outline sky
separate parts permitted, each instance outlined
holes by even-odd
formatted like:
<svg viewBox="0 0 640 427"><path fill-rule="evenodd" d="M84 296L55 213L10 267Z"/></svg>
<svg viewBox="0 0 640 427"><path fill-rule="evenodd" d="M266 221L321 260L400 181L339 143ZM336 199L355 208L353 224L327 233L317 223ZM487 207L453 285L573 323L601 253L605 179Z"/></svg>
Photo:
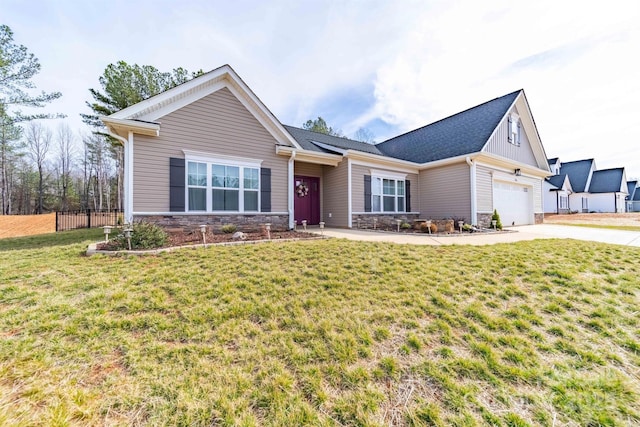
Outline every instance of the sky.
<svg viewBox="0 0 640 427"><path fill-rule="evenodd" d="M60 91L64 96L42 110L68 115L63 121L79 134L90 130L82 124L79 113L88 113L89 88L100 89L98 79L108 64L123 60L131 64L152 65L164 72L177 67L208 71L228 63L282 123L300 127L306 120L320 116L350 138L361 126L371 131L378 142L523 88L548 158L559 157L562 162L594 157L598 169L625 166L628 178L640 178L640 74L637 63L640 56L640 2L636 0L614 1L535 0L386 1L272 0L257 1L74 0L0 0L0 23L12 28L15 42L26 46L40 61L42 69L34 81L39 90Z"/></svg>

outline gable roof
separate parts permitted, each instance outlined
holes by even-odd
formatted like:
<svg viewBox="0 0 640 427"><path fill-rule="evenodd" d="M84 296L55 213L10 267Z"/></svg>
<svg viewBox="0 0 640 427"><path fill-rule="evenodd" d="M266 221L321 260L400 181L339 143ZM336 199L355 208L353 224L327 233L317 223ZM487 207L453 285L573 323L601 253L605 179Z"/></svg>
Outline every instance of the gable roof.
<svg viewBox="0 0 640 427"><path fill-rule="evenodd" d="M589 188L589 193L598 193L621 192L623 186L624 172L624 168L613 168L611 169L598 170L593 172L591 182Z"/></svg>
<svg viewBox="0 0 640 427"><path fill-rule="evenodd" d="M554 175L547 178L546 179L551 185L555 187L555 190L561 190L565 189L571 191L572 191L571 185L569 180L568 179L566 174L560 174L558 175ZM568 188L564 188L565 186L565 180L566 182L566 187Z"/></svg>
<svg viewBox="0 0 640 427"><path fill-rule="evenodd" d="M559 157L555 157L557 158L547 159L547 161L549 166L550 166L557 163L559 159Z"/></svg>
<svg viewBox="0 0 640 427"><path fill-rule="evenodd" d="M162 125L157 123L158 119L191 103L224 88L228 88L244 106L280 144L300 148L297 143L272 113L229 65L224 65L119 111L101 119L110 131L125 137L128 130L132 130L136 133L153 132L157 135ZM141 124L145 125L144 129L140 129ZM154 129L147 130L150 126Z"/></svg>
<svg viewBox="0 0 640 427"><path fill-rule="evenodd" d="M519 90L484 103L420 128L375 145L384 155L418 163L424 163L480 152L483 148L500 122L511 107L522 90Z"/></svg>
<svg viewBox="0 0 640 427"><path fill-rule="evenodd" d="M635 201L640 201L640 191L635 191L634 195L632 200Z"/></svg>
<svg viewBox="0 0 640 427"><path fill-rule="evenodd" d="M627 184L628 196L626 196L627 201L628 200L632 200L634 195L634 191L635 191L637 185L637 181L635 180L631 181L628 181Z"/></svg>
<svg viewBox="0 0 640 427"><path fill-rule="evenodd" d="M561 163L560 174L566 174L569 178L572 187L575 192L585 192L587 183L590 177L590 174L594 160L592 159L586 159L572 162Z"/></svg>
<svg viewBox="0 0 640 427"><path fill-rule="evenodd" d="M294 138L303 149L308 150L322 152L336 152L341 153L347 150L354 150L371 154L384 155L375 145L353 140L347 138L334 136L298 128L292 126L284 125L284 127ZM339 150L332 150L331 147L337 148Z"/></svg>

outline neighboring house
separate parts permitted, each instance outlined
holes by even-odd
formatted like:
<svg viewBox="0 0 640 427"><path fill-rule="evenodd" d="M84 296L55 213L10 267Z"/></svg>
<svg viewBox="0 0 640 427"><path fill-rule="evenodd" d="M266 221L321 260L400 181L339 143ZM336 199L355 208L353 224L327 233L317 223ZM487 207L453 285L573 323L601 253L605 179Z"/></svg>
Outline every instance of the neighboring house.
<svg viewBox="0 0 640 427"><path fill-rule="evenodd" d="M569 203L570 196L573 192L570 181L566 174L559 174L559 168L560 168L559 161L557 159L552 159L549 161L552 172L556 172L556 174L545 179L543 183L544 209L546 213L566 214L570 212L570 204ZM551 160L555 160L556 162L552 163ZM557 169L556 169L556 162L557 162Z"/></svg>
<svg viewBox="0 0 640 427"><path fill-rule="evenodd" d="M628 193L627 188L626 174L624 168L611 168L613 169L597 170L593 172L589 188L590 198L590 212L607 212L622 213L626 212L625 199Z"/></svg>
<svg viewBox="0 0 640 427"><path fill-rule="evenodd" d="M589 186L591 182L592 175L596 168L594 159L583 160L561 163L559 174L566 175L569 179L571 187L573 191L569 197L569 207L570 211L581 212L590 212L590 208L589 201L590 201Z"/></svg>
<svg viewBox="0 0 640 427"><path fill-rule="evenodd" d="M626 204L626 211L629 212L633 212L634 210L633 202L634 196L637 186L637 182L638 181L634 180L632 181L628 181L627 184L627 188L628 194L625 198Z"/></svg>
<svg viewBox="0 0 640 427"><path fill-rule="evenodd" d="M635 212L640 212L640 187L636 187L632 200L632 211Z"/></svg>
<svg viewBox="0 0 640 427"><path fill-rule="evenodd" d="M563 213L565 208L569 212L613 212L618 213L625 212L627 208L625 198L628 193L625 168L617 168L601 170L597 170L594 159L589 159L560 163L559 158L549 159L550 170L556 174L548 178L545 183L545 213ZM568 195L569 199L567 208L564 204L560 207L561 198ZM555 197L548 194L555 191ZM565 183L565 176L569 182Z"/></svg>
<svg viewBox="0 0 640 427"><path fill-rule="evenodd" d="M218 226L227 222L251 229L268 222L275 228L292 228L295 221L339 227L353 227L374 221L396 224L395 220L458 218L468 223L488 226L493 209L497 209L504 225L532 224L543 221L542 182L550 173L544 150L523 90L514 92L376 145L326 135L282 125L232 69L226 65L102 119L111 135L123 143L125 155L125 217L127 221L147 219L169 226L207 224Z"/></svg>

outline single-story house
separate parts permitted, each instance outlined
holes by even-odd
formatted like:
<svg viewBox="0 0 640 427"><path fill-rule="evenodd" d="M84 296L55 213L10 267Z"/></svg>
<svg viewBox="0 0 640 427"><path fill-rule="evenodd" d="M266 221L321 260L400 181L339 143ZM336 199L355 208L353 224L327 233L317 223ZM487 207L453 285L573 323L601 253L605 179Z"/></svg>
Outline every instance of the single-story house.
<svg viewBox="0 0 640 427"><path fill-rule="evenodd" d="M544 205L545 213L566 214L570 212L569 200L570 196L573 192L569 179L567 175L559 173L545 179L543 183Z"/></svg>
<svg viewBox="0 0 640 427"><path fill-rule="evenodd" d="M636 187L634 193L632 200L632 211L635 212L640 212L640 187Z"/></svg>
<svg viewBox="0 0 640 427"><path fill-rule="evenodd" d="M627 195L627 185L625 168L610 168L612 169L597 170L593 172L589 188L590 198L590 211L601 212L623 213L626 211L625 198Z"/></svg>
<svg viewBox="0 0 640 427"><path fill-rule="evenodd" d="M519 90L375 145L282 125L230 66L226 65L102 119L110 134L124 145L125 217L127 221L148 220L169 226L207 224L217 226L228 223L250 228L268 222L275 228L293 228L295 221L339 227L351 227L374 222L395 224L396 219L404 220L456 218L472 224L488 226L493 209L498 210L504 225L533 224L543 221L542 181L551 173L524 91Z"/></svg>
<svg viewBox="0 0 640 427"><path fill-rule="evenodd" d="M588 191L593 172L596 168L594 159L583 160L561 163L559 174L566 175L569 179L571 187L573 191L569 197L569 207L570 211L585 212L589 212L589 201L590 195Z"/></svg>

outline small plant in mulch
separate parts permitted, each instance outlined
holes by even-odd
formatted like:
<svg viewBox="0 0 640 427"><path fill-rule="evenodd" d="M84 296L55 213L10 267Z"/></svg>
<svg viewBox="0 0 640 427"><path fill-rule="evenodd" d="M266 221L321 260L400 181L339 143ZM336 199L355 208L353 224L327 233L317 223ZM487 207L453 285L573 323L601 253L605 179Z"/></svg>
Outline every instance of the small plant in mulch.
<svg viewBox="0 0 640 427"><path fill-rule="evenodd" d="M499 230L502 230L503 227L501 222L500 217L496 209L495 211L495 208L491 218L491 227L493 227L493 223L494 219L496 221L496 225L495 228Z"/></svg>
<svg viewBox="0 0 640 427"><path fill-rule="evenodd" d="M168 235L163 228L155 224L141 221L133 224L130 240L132 249L152 249L165 246L168 240ZM128 249L128 242L123 232L122 232L108 242L101 245L101 248L108 250L123 250Z"/></svg>
<svg viewBox="0 0 640 427"><path fill-rule="evenodd" d="M232 234L236 232L237 230L237 226L234 224L226 224L221 227L221 231L226 234Z"/></svg>
<svg viewBox="0 0 640 427"><path fill-rule="evenodd" d="M408 230L412 228L412 225L410 223L406 222L402 222L400 226L401 229L404 230Z"/></svg>

